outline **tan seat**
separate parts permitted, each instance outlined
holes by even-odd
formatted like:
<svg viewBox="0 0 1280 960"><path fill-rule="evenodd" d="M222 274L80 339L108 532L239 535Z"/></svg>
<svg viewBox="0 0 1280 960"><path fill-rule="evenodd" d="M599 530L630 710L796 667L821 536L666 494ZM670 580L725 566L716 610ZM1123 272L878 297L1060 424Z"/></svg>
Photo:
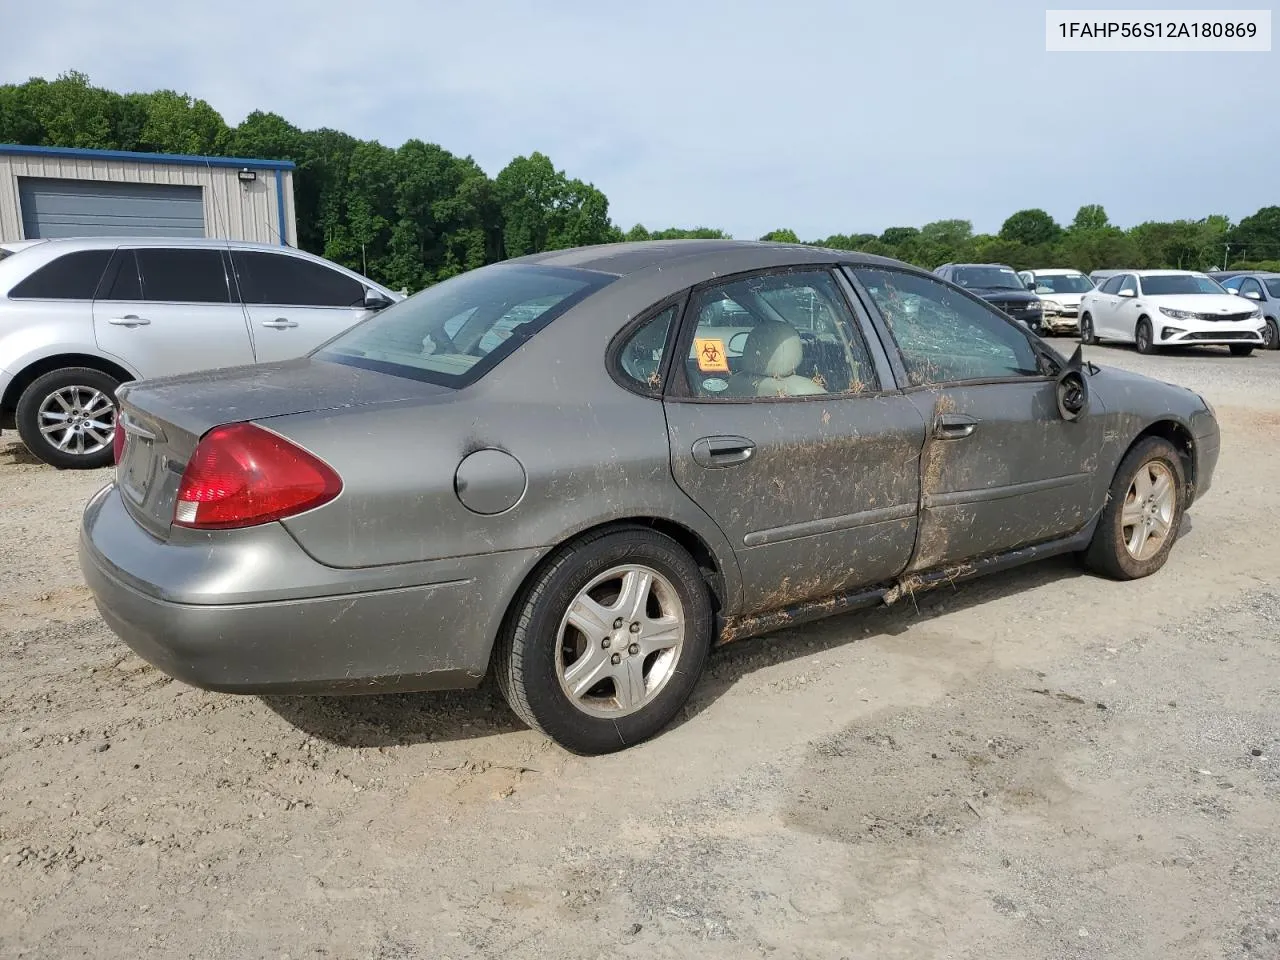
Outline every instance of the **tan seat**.
<svg viewBox="0 0 1280 960"><path fill-rule="evenodd" d="M755 326L748 334L741 357L741 370L730 377L726 395L740 397L801 396L822 394L828 392L813 380L796 373L803 360L803 343L797 331L787 323L772 321Z"/></svg>

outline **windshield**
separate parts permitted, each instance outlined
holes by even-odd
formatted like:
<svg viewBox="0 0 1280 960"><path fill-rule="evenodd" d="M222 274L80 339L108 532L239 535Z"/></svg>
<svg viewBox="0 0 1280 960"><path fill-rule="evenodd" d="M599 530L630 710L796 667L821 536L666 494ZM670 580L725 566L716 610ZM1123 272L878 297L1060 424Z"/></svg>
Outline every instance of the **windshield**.
<svg viewBox="0 0 1280 960"><path fill-rule="evenodd" d="M1025 285L1010 267L966 267L955 270L955 281L960 287L971 288L1025 290Z"/></svg>
<svg viewBox="0 0 1280 960"><path fill-rule="evenodd" d="M556 317L615 278L600 273L523 264L497 264L452 277L390 307L323 345L315 354L316 358L455 387L476 381Z"/></svg>
<svg viewBox="0 0 1280 960"><path fill-rule="evenodd" d="M2 260L9 256L13 255L16 251L11 250L3 248L0 248L0 260Z"/></svg>
<svg viewBox="0 0 1280 960"><path fill-rule="evenodd" d="M1060 274L1058 275L1040 275L1035 278L1035 293L1083 293L1093 289L1095 284L1082 274Z"/></svg>
<svg viewBox="0 0 1280 960"><path fill-rule="evenodd" d="M1187 275L1155 275L1142 277L1141 282L1143 293L1148 296L1169 295L1214 294L1222 295L1228 292L1216 282L1207 276Z"/></svg>
<svg viewBox="0 0 1280 960"><path fill-rule="evenodd" d="M1270 296L1274 298L1280 298L1280 277L1266 279L1264 282Z"/></svg>

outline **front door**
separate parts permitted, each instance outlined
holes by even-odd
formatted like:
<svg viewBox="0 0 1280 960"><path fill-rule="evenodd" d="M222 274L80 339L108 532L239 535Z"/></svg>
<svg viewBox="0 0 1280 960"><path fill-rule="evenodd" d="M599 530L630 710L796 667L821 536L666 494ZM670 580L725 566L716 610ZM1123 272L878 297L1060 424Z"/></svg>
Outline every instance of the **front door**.
<svg viewBox="0 0 1280 960"><path fill-rule="evenodd" d="M124 361L146 379L204 369L254 363L254 356L243 308L231 298L224 251L217 247L155 247L119 248L109 264L93 306L94 335L100 348Z"/></svg>
<svg viewBox="0 0 1280 960"><path fill-rule="evenodd" d="M928 438L920 464L921 514L917 549L910 563L912 571L923 571L1069 535L1085 526L1091 518L1092 473L1102 441L1101 417L1086 415L1075 421L1064 421L1058 413L1055 380L1048 348L995 310L933 278L890 269L857 268L852 272L879 313L901 360L910 398L928 424Z"/></svg>
<svg viewBox="0 0 1280 960"><path fill-rule="evenodd" d="M342 271L293 254L232 249L231 257L239 290L250 324L258 361L264 363L291 359L305 355L321 344L365 319L370 312L364 307L366 288L364 284Z"/></svg>
<svg viewBox="0 0 1280 960"><path fill-rule="evenodd" d="M758 612L894 579L907 565L914 545L919 494L918 464L925 424L910 399L883 389L864 339L833 273L813 268L734 279L693 292L687 313L695 327L683 337L680 356L686 359L682 396L669 396L666 405L673 474L680 487L720 526L736 552L743 581L745 612Z"/></svg>

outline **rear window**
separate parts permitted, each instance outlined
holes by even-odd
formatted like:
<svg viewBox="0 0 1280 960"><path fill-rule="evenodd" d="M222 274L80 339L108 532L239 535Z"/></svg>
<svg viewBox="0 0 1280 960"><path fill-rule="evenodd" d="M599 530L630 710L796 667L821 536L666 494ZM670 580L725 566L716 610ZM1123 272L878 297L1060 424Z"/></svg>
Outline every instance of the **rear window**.
<svg viewBox="0 0 1280 960"><path fill-rule="evenodd" d="M68 253L44 265L12 288L9 293L9 298L91 300L112 252L110 249L96 249Z"/></svg>
<svg viewBox="0 0 1280 960"><path fill-rule="evenodd" d="M474 382L563 312L612 281L613 277L595 272L522 264L498 264L465 273L433 286L386 309L323 345L313 356L323 360L351 365L458 388Z"/></svg>

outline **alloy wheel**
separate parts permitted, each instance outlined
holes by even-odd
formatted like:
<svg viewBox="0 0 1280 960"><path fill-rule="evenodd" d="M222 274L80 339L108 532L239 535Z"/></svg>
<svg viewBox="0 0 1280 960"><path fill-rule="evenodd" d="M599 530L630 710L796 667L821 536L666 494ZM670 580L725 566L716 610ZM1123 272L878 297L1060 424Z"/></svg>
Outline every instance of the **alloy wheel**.
<svg viewBox="0 0 1280 960"><path fill-rule="evenodd" d="M1176 480L1170 468L1163 461L1153 460L1142 465L1131 482L1121 512L1121 534L1128 554L1137 561L1144 561L1157 554L1172 533L1172 521L1176 511Z"/></svg>
<svg viewBox="0 0 1280 960"><path fill-rule="evenodd" d="M101 390L81 385L69 385L53 391L39 405L37 417L40 432L51 445L61 452L79 456L95 454L111 446L114 434L116 414L114 404L109 396Z"/></svg>
<svg viewBox="0 0 1280 960"><path fill-rule="evenodd" d="M592 716L614 719L640 711L656 698L674 674L685 639L685 614L679 595L669 580L652 568L636 564L615 566L592 579L575 597L561 621L557 638L556 671L563 691L576 708Z"/></svg>

